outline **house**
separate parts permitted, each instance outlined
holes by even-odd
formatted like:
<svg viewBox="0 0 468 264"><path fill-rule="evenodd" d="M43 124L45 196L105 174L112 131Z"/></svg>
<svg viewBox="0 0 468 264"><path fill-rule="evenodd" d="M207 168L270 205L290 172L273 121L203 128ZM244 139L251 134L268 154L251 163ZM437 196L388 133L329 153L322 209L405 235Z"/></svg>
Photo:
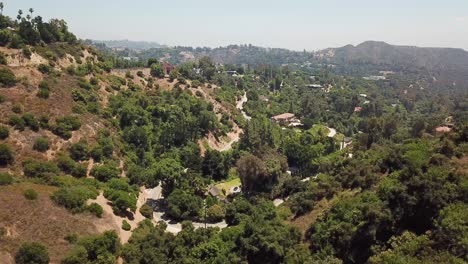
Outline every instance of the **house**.
<svg viewBox="0 0 468 264"><path fill-rule="evenodd" d="M308 84L307 87L310 88L319 89L323 88L323 86L319 84Z"/></svg>
<svg viewBox="0 0 468 264"><path fill-rule="evenodd" d="M163 62L162 65L163 70L166 75L169 75L175 68L175 66L169 63L165 62Z"/></svg>
<svg viewBox="0 0 468 264"><path fill-rule="evenodd" d="M208 194L214 197L218 197L216 198L222 197L222 191L217 187L213 185L211 186L210 186L206 194L207 196Z"/></svg>
<svg viewBox="0 0 468 264"><path fill-rule="evenodd" d="M271 119L272 121L281 125L288 125L295 120L295 115L291 113L285 113L271 117Z"/></svg>
<svg viewBox="0 0 468 264"><path fill-rule="evenodd" d="M362 111L362 107L355 107L354 110L354 112L361 112Z"/></svg>

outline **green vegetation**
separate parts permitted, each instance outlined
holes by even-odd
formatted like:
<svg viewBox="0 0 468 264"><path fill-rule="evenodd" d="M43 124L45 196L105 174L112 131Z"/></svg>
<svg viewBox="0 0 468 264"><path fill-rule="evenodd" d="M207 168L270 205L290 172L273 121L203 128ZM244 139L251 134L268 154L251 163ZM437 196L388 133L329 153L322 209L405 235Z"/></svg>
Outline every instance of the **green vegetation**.
<svg viewBox="0 0 468 264"><path fill-rule="evenodd" d="M49 142L47 138L43 137L40 137L36 139L34 145L33 144L33 149L40 152L46 152L49 148Z"/></svg>
<svg viewBox="0 0 468 264"><path fill-rule="evenodd" d="M4 144L0 144L0 166L5 166L10 164L13 163L14 159L14 155L9 145Z"/></svg>
<svg viewBox="0 0 468 264"><path fill-rule="evenodd" d="M4 126L0 126L0 139L3 140L7 139L9 136L9 130L8 128Z"/></svg>
<svg viewBox="0 0 468 264"><path fill-rule="evenodd" d="M0 87L6 87L6 88L14 86L16 84L17 80L13 72L8 68L4 67L0 67Z"/></svg>
<svg viewBox="0 0 468 264"><path fill-rule="evenodd" d="M15 263L20 264L32 264L30 263L39 264L48 264L50 259L49 258L48 251L46 247L42 244L37 242L28 242L21 245L15 257Z"/></svg>
<svg viewBox="0 0 468 264"><path fill-rule="evenodd" d="M8 185L13 183L14 179L10 174L6 173L0 173L0 186L4 185Z"/></svg>
<svg viewBox="0 0 468 264"><path fill-rule="evenodd" d="M38 198L38 194L35 190L31 189L27 189L24 191L24 195L26 199L31 200L36 200Z"/></svg>

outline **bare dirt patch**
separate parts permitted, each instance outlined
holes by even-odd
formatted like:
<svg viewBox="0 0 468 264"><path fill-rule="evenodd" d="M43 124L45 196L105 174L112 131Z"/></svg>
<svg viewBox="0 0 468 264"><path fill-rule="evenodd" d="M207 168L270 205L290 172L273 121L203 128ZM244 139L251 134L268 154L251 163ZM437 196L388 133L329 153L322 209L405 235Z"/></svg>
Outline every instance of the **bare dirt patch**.
<svg viewBox="0 0 468 264"><path fill-rule="evenodd" d="M6 228L7 232L6 237L0 239L0 263L13 263L8 261L15 253L21 244L28 241L37 241L45 244L48 248L51 259L51 263L60 263L60 260L72 246L63 238L68 234L75 233L80 236L94 234L99 232L94 223L100 221L104 221L88 214L71 214L64 208L56 206L48 196L57 188L49 186L37 185L29 183L22 183L9 186L4 186L0 187L0 226ZM27 189L34 189L39 195L37 200L32 201L25 199L22 192Z"/></svg>

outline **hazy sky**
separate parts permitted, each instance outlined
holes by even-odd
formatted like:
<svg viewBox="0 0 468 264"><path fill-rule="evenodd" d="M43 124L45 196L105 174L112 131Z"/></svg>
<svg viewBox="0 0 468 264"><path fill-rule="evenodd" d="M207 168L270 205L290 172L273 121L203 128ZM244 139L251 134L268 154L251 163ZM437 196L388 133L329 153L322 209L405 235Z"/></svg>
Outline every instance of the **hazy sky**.
<svg viewBox="0 0 468 264"><path fill-rule="evenodd" d="M298 50L315 50L328 47L336 47L348 44L357 44L366 40L380 40L395 44L464 48L468 51L468 0L280 0L237 0L233 1L217 0L126 0L12 0L4 1L6 14L16 16L17 10L32 7L45 19L56 18L63 18L68 22L71 29L78 37L103 40L121 39L154 41L168 45L203 46L215 47L230 44L251 44L268 47L280 47Z"/></svg>

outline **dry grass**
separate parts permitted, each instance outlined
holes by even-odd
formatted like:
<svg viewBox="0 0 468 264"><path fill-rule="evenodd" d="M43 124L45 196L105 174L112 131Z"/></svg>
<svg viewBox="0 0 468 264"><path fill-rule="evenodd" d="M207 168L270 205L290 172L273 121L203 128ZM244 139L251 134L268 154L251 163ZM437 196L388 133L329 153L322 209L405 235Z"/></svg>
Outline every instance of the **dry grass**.
<svg viewBox="0 0 468 264"><path fill-rule="evenodd" d="M39 185L28 183L22 183L13 185L0 187L0 226L4 227L7 231L7 235L0 240L0 263L9 263L8 259L15 254L18 248L23 242L30 241L38 241L45 244L48 248L52 263L59 263L59 261L71 247L69 243L63 239L65 236L71 233L82 235L96 234L98 231L95 226L96 221L102 221L93 216L86 214L78 214L74 215L70 213L65 209L57 206L50 200L49 196L56 188L48 186ZM30 188L36 190L39 195L38 199L33 201L27 200L23 195L23 191Z"/></svg>

